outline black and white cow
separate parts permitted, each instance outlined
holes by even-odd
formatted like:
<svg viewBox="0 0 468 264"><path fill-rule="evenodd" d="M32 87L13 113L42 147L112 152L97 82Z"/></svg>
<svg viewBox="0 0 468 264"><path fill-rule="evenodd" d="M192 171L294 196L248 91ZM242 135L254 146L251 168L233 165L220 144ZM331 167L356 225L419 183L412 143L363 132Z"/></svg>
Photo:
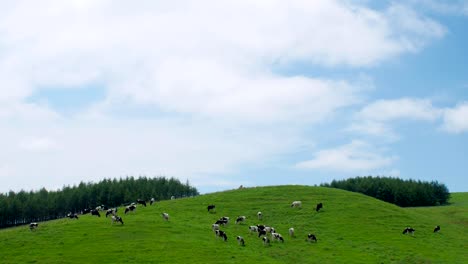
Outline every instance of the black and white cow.
<svg viewBox="0 0 468 264"><path fill-rule="evenodd" d="M33 222L29 224L29 227L31 231L36 229L38 227L38 223L37 222Z"/></svg>
<svg viewBox="0 0 468 264"><path fill-rule="evenodd" d="M265 229L258 229L258 237L262 236L263 234L264 236L267 235L267 233Z"/></svg>
<svg viewBox="0 0 468 264"><path fill-rule="evenodd" d="M215 233L217 237L220 237L224 240L222 241L227 241L228 238L226 233L225 232L220 230L216 230Z"/></svg>
<svg viewBox="0 0 468 264"><path fill-rule="evenodd" d="M67 214L67 217L71 219L78 219L78 214L74 213L71 213L71 212Z"/></svg>
<svg viewBox="0 0 468 264"><path fill-rule="evenodd" d="M265 246L270 245L270 239L266 236L265 235L262 239L263 243Z"/></svg>
<svg viewBox="0 0 468 264"><path fill-rule="evenodd" d="M91 209L84 209L82 212L82 214L87 214L91 212Z"/></svg>
<svg viewBox="0 0 468 264"><path fill-rule="evenodd" d="M280 241L284 243L284 239L281 234L277 233L271 233L272 239L275 240Z"/></svg>
<svg viewBox="0 0 468 264"><path fill-rule="evenodd" d="M236 237L236 238L238 242L239 245L244 246L245 246L245 242L243 237L239 236Z"/></svg>
<svg viewBox="0 0 468 264"><path fill-rule="evenodd" d="M317 242L317 239L315 235L313 234L308 234L307 237L307 241L312 242Z"/></svg>
<svg viewBox="0 0 468 264"><path fill-rule="evenodd" d="M238 224L244 222L246 220L246 216L238 216L236 220L236 224Z"/></svg>
<svg viewBox="0 0 468 264"><path fill-rule="evenodd" d="M300 207L298 208L302 207L302 202L300 201L293 201L291 205L291 207Z"/></svg>
<svg viewBox="0 0 468 264"><path fill-rule="evenodd" d="M114 215L112 215L111 220L112 218L112 222L110 223L114 224L114 222L119 222L123 225L124 224L123 220L120 216Z"/></svg>
<svg viewBox="0 0 468 264"><path fill-rule="evenodd" d="M316 212L320 211L319 210L323 208L323 204L322 203L318 203L316 206Z"/></svg>
<svg viewBox="0 0 468 264"><path fill-rule="evenodd" d="M227 225L228 221L226 220L220 219L216 221L215 224L219 225L223 225L223 226Z"/></svg>
<svg viewBox="0 0 468 264"><path fill-rule="evenodd" d="M262 220L263 216L262 212L259 211L257 214L258 219L261 220Z"/></svg>
<svg viewBox="0 0 468 264"><path fill-rule="evenodd" d="M141 199L137 199L137 203L142 205L146 207L146 201Z"/></svg>
<svg viewBox="0 0 468 264"><path fill-rule="evenodd" d="M409 234L414 235L415 229L414 229L411 227L406 227L403 232L403 234Z"/></svg>
<svg viewBox="0 0 468 264"><path fill-rule="evenodd" d="M436 233L440 231L440 226L438 225L434 228L433 232Z"/></svg>
<svg viewBox="0 0 468 264"><path fill-rule="evenodd" d="M289 236L291 237L295 237L295 231L293 227L289 228L288 232L289 230Z"/></svg>
<svg viewBox="0 0 468 264"><path fill-rule="evenodd" d="M258 227L256 226L249 226L249 228L250 234L254 232L258 232Z"/></svg>
<svg viewBox="0 0 468 264"><path fill-rule="evenodd" d="M132 212L136 209L136 205L132 204L128 206L126 206L124 213L127 214L127 212Z"/></svg>
<svg viewBox="0 0 468 264"><path fill-rule="evenodd" d="M107 219L108 215L116 215L117 211L117 208L110 208L112 209L108 209L106 212L106 217Z"/></svg>
<svg viewBox="0 0 468 264"><path fill-rule="evenodd" d="M215 232L217 230L219 230L220 226L219 224L213 224L212 226L212 230Z"/></svg>
<svg viewBox="0 0 468 264"><path fill-rule="evenodd" d="M94 209L92 210L91 211L91 215L96 215L96 216L100 217L100 214L98 210Z"/></svg>
<svg viewBox="0 0 468 264"><path fill-rule="evenodd" d="M169 221L170 216L169 215L169 214L164 212L164 213L161 214L164 220Z"/></svg>
<svg viewBox="0 0 468 264"><path fill-rule="evenodd" d="M215 205L211 204L212 205L208 205L207 208L208 212L212 212L210 211L215 210Z"/></svg>
<svg viewBox="0 0 468 264"><path fill-rule="evenodd" d="M151 205L155 202L155 198L151 198L150 201L150 205Z"/></svg>

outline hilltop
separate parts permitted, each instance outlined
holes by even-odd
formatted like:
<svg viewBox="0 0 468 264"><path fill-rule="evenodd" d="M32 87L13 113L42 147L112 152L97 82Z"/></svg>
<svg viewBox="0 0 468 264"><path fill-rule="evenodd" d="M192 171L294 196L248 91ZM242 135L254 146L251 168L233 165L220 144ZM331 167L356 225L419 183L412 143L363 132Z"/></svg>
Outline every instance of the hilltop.
<svg viewBox="0 0 468 264"><path fill-rule="evenodd" d="M302 186L273 186L269 187L247 188L159 202L152 206L138 207L135 213L124 215L121 207L119 211L125 222L123 226L111 223L110 219L83 214L78 220L60 219L41 223L35 232L24 226L0 230L0 243L2 263L78 263L82 262L101 263L316 263L467 263L468 193L453 193L450 206L415 208L403 208L360 194L331 188ZM273 242L270 247L263 246L260 239L248 232L248 225L265 224L273 227L286 238L284 244ZM230 216L231 222L227 227L221 228L229 234L227 243L215 238L210 226L221 216ZM414 236L402 235L402 231L407 225L417 229ZM315 233L319 243L309 243L304 240L308 233ZM236 225L233 220L240 215L248 217L245 224ZM235 239L238 234L245 238L246 246L241 248ZM302 208L291 208L290 203L295 200L302 200ZM207 213L207 204L216 204L216 213ZM171 217L169 222L162 221L161 212L168 212ZM315 205L321 201L325 207L319 213L315 213ZM288 238L288 230L292 226L296 231L296 238ZM435 225L441 225L441 233L432 232ZM264 214L263 220L259 221L256 215L259 210Z"/></svg>

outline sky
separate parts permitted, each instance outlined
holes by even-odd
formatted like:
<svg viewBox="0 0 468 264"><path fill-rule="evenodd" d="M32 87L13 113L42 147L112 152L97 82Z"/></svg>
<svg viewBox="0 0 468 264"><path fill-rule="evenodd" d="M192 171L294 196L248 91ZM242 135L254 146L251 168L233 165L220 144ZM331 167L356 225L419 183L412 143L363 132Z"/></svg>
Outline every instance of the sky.
<svg viewBox="0 0 468 264"><path fill-rule="evenodd" d="M293 184L312 185L359 176L384 176L444 183L451 192L468 192L468 1L409 0L405 1L330 0L166 1L110 1L104 0L0 1L0 192L47 189L52 190L85 182L98 182L105 178L123 178L128 176L173 177L195 186L202 194L240 187Z"/></svg>

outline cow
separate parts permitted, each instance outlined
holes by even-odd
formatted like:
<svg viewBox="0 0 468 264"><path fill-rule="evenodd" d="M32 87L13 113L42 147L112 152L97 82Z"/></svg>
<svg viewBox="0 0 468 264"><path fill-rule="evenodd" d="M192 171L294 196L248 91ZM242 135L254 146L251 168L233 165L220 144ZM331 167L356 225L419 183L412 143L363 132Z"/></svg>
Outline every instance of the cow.
<svg viewBox="0 0 468 264"><path fill-rule="evenodd" d="M313 234L308 234L307 237L307 241L311 242L314 241L312 242L317 242L317 239L315 235Z"/></svg>
<svg viewBox="0 0 468 264"><path fill-rule="evenodd" d="M224 231L218 230L216 230L215 233L217 237L220 237L224 240L222 241L227 241L228 237L227 239L227 235Z"/></svg>
<svg viewBox="0 0 468 264"><path fill-rule="evenodd" d="M83 214L87 214L91 212L91 209L87 209L87 208L83 210L82 213Z"/></svg>
<svg viewBox="0 0 468 264"><path fill-rule="evenodd" d="M298 208L302 207L302 202L300 201L293 201L291 205L291 207L300 207Z"/></svg>
<svg viewBox="0 0 468 264"><path fill-rule="evenodd" d="M409 234L414 235L415 229L414 229L411 227L406 227L403 232L403 234Z"/></svg>
<svg viewBox="0 0 468 264"><path fill-rule="evenodd" d="M31 231L36 229L38 227L38 223L34 222L33 222L29 224L29 227Z"/></svg>
<svg viewBox="0 0 468 264"><path fill-rule="evenodd" d="M440 231L440 226L438 225L434 228L433 232L436 233Z"/></svg>
<svg viewBox="0 0 468 264"><path fill-rule="evenodd" d="M272 239L283 242L284 244L284 239L281 234L277 233L271 233Z"/></svg>
<svg viewBox="0 0 468 264"><path fill-rule="evenodd" d="M110 208L112 209L108 209L106 212L106 217L107 219L108 215L116 215L117 211L117 208Z"/></svg>
<svg viewBox="0 0 468 264"><path fill-rule="evenodd" d="M150 201L150 205L151 205L155 202L155 198L151 198Z"/></svg>
<svg viewBox="0 0 468 264"><path fill-rule="evenodd" d="M236 224L244 222L246 220L246 216L238 216L236 220Z"/></svg>
<svg viewBox="0 0 468 264"><path fill-rule="evenodd" d="M78 219L78 215L75 213L71 213L71 212L67 214L67 217L71 219Z"/></svg>
<svg viewBox="0 0 468 264"><path fill-rule="evenodd" d="M212 227L213 232L214 231L219 230L220 227L219 224L213 224Z"/></svg>
<svg viewBox="0 0 468 264"><path fill-rule="evenodd" d="M259 237L263 235L267 235L267 233L265 229L258 229L258 237Z"/></svg>
<svg viewBox="0 0 468 264"><path fill-rule="evenodd" d="M170 218L168 213L165 213L165 212L161 214L164 220L169 221L169 217Z"/></svg>
<svg viewBox="0 0 468 264"><path fill-rule="evenodd" d="M323 208L323 204L322 203L318 203L316 206L316 212L320 211L319 210Z"/></svg>
<svg viewBox="0 0 468 264"><path fill-rule="evenodd" d="M114 222L119 222L123 225L124 223L121 217L116 215L112 215L112 218L111 216L112 222L110 223L114 224Z"/></svg>
<svg viewBox="0 0 468 264"><path fill-rule="evenodd" d="M136 205L132 204L128 206L126 206L124 213L127 214L127 212L132 212L136 209Z"/></svg>
<svg viewBox="0 0 468 264"><path fill-rule="evenodd" d="M146 201L141 199L137 199L137 203L142 205L146 207Z"/></svg>
<svg viewBox="0 0 468 264"><path fill-rule="evenodd" d="M268 237L266 236L265 235L262 239L263 243L265 246L270 245L270 241Z"/></svg>
<svg viewBox="0 0 468 264"><path fill-rule="evenodd" d="M212 204L207 206L207 211L210 212L213 210L215 210L215 205Z"/></svg>
<svg viewBox="0 0 468 264"><path fill-rule="evenodd" d="M249 228L250 234L254 232L258 232L258 227L256 226L249 226Z"/></svg>
<svg viewBox="0 0 468 264"><path fill-rule="evenodd" d="M216 221L215 224L221 225L225 226L223 225L227 225L228 221L223 219L220 219Z"/></svg>
<svg viewBox="0 0 468 264"><path fill-rule="evenodd" d="M258 219L261 220L262 220L263 216L262 212L259 211L257 214Z"/></svg>
<svg viewBox="0 0 468 264"><path fill-rule="evenodd" d="M291 237L295 237L295 231L293 227L292 227L290 228L289 229L289 236Z"/></svg>
<svg viewBox="0 0 468 264"><path fill-rule="evenodd" d="M171 200L175 200L175 196L171 196L170 200L171 198Z"/></svg>
<svg viewBox="0 0 468 264"><path fill-rule="evenodd" d="M96 210L91 210L91 215L95 215L99 217L100 217L100 215L99 211L95 209Z"/></svg>
<svg viewBox="0 0 468 264"><path fill-rule="evenodd" d="M245 242L243 237L239 236L236 237L236 238L238 242L239 245L244 246L245 246Z"/></svg>
<svg viewBox="0 0 468 264"><path fill-rule="evenodd" d="M266 225L264 229L267 233L271 233L275 232L275 228L267 226Z"/></svg>

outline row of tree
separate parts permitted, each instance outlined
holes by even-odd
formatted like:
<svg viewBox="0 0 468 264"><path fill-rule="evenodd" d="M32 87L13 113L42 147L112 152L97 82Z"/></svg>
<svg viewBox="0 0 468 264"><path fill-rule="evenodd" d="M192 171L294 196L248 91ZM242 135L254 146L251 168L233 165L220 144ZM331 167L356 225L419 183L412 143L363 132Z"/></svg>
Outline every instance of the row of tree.
<svg viewBox="0 0 468 264"><path fill-rule="evenodd" d="M161 200L170 199L171 196L182 197L194 196L199 194L196 188L189 185L188 181L184 184L174 178L169 178L162 177L152 178L140 177L136 179L133 177L128 177L124 179L105 179L97 183L86 183L82 182L77 186L65 186L61 190L53 191L49 191L43 188L38 191L33 191L27 192L23 190L16 193L12 191L5 194L0 194L0 228L18 225L33 222L50 220L64 217L68 212L77 213L86 208L94 208L99 205L104 205L108 207L114 207L134 202L138 199L148 200L154 197L156 201Z"/></svg>
<svg viewBox="0 0 468 264"><path fill-rule="evenodd" d="M438 181L425 182L413 180L403 180L398 178L384 177L376 177L368 176L366 177L357 177L339 181L334 180L329 184L321 184L321 186L341 189L365 194L387 202L395 204L402 207L424 206L447 205L450 195L448 188L443 184L436 182Z"/></svg>

